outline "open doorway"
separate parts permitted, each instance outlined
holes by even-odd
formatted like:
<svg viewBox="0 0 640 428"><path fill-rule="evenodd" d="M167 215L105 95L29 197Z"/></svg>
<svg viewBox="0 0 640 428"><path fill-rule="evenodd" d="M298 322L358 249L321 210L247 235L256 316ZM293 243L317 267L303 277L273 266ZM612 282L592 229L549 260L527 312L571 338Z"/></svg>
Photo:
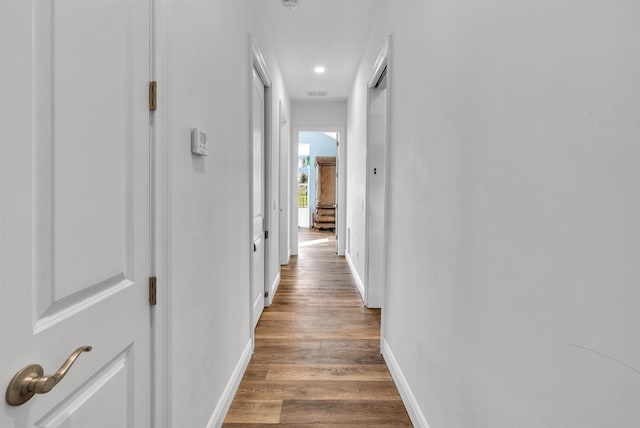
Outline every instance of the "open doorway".
<svg viewBox="0 0 640 428"><path fill-rule="evenodd" d="M340 133L336 131L310 131L302 130L297 133L297 185L298 243L299 247L318 243L337 242L336 237L338 218L338 200L339 188L338 181L339 141Z"/></svg>
<svg viewBox="0 0 640 428"><path fill-rule="evenodd" d="M300 232L315 230L330 234L336 253L344 257L346 235L345 230L346 219L345 210L341 208L346 206L346 197L345 144L345 131L343 127L337 126L327 126L325 127L301 127L293 129L291 147L291 214L290 231L291 255L298 255L299 238ZM316 203L317 196L316 161L317 157L335 157L335 179L334 224L329 227L329 222L325 222L325 227L315 227L314 216L318 207ZM324 151L314 145L314 138L325 142ZM305 147L300 151L300 144L309 144L309 154L305 156ZM305 216L308 222L303 223L305 227L301 228L299 218ZM318 212L318 215L326 215L328 211ZM302 178L303 171L307 173L306 178ZM306 179L308 183L300 183Z"/></svg>

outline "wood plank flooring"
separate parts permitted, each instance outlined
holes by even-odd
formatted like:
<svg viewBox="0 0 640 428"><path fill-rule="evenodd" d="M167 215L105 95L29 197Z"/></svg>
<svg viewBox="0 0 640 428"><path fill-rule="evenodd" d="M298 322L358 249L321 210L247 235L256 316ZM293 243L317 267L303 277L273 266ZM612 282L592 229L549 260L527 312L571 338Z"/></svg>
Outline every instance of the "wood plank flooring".
<svg viewBox="0 0 640 428"><path fill-rule="evenodd" d="M255 352L232 403L223 427L254 427L283 426L345 427L350 426L383 427L411 427L410 420L379 350L380 311L364 307L344 257L335 255L335 235L330 232L307 231L301 228L299 256L292 258L288 266L283 266L281 284L271 307L266 308L256 328L255 337Z"/></svg>

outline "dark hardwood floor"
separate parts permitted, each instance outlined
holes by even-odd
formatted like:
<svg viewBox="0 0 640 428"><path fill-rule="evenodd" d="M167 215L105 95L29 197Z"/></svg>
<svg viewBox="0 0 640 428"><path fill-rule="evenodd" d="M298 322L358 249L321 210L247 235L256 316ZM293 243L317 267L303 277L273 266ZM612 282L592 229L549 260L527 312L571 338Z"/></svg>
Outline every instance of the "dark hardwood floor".
<svg viewBox="0 0 640 428"><path fill-rule="evenodd" d="M411 426L409 418L379 350L380 310L365 308L353 280L345 259L335 254L335 235L331 232L307 231L301 228L299 255L292 258L288 266L283 266L281 283L272 305L264 311L255 331L255 352L226 417L224 427L304 426L311 425L316 427L349 426L384 427Z"/></svg>

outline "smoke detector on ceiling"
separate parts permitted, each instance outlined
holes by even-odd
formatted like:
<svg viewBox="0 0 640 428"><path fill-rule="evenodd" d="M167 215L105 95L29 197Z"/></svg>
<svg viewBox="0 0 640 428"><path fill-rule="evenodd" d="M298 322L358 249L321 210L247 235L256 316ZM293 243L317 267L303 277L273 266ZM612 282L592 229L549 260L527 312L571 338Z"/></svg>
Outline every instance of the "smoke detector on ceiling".
<svg viewBox="0 0 640 428"><path fill-rule="evenodd" d="M298 4L298 0L283 0L283 6L289 10L292 10L296 8Z"/></svg>

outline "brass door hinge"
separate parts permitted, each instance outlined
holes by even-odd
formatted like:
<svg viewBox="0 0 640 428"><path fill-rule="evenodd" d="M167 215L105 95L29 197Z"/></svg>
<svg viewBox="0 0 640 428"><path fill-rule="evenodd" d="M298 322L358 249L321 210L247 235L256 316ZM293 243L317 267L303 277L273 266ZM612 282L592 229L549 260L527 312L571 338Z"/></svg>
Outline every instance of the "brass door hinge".
<svg viewBox="0 0 640 428"><path fill-rule="evenodd" d="M269 238L269 231L265 231L265 240Z"/></svg>
<svg viewBox="0 0 640 428"><path fill-rule="evenodd" d="M153 111L157 110L157 83L156 81L152 81L150 82L149 83L149 110Z"/></svg>
<svg viewBox="0 0 640 428"><path fill-rule="evenodd" d="M149 304L152 305L156 305L157 303L157 278L155 277L150 277L149 280Z"/></svg>

